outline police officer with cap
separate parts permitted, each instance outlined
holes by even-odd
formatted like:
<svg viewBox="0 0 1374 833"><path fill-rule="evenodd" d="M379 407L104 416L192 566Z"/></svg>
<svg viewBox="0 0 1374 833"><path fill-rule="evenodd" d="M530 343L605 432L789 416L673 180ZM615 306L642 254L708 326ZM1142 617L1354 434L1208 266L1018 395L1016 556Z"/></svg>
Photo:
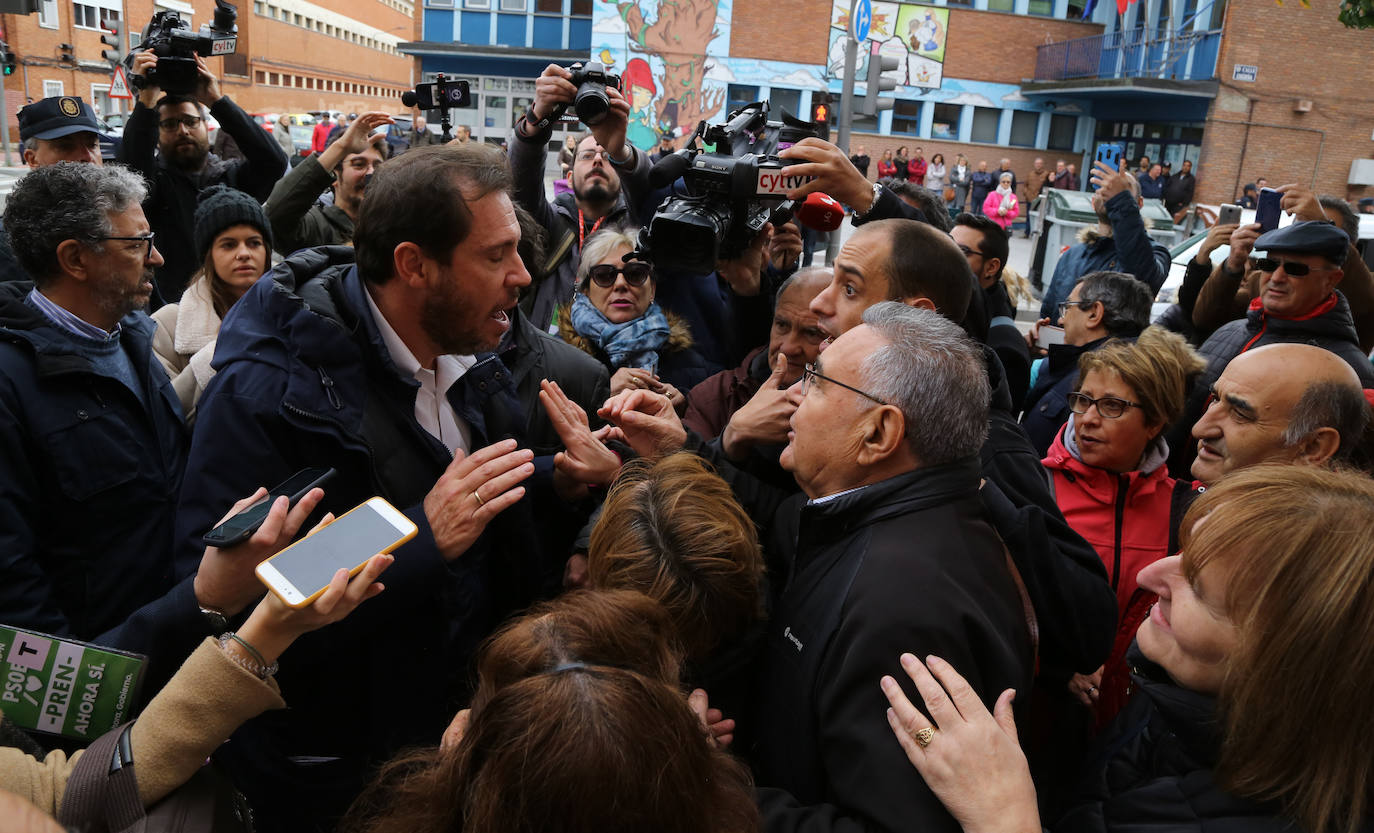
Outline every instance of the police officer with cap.
<svg viewBox="0 0 1374 833"><path fill-rule="evenodd" d="M23 162L34 169L66 161L102 165L99 141L104 134L91 107L77 96L58 96L45 98L27 105L18 111ZM0 223L0 282L31 280L14 255L9 235Z"/></svg>
<svg viewBox="0 0 1374 833"><path fill-rule="evenodd" d="M91 107L78 96L56 96L42 99L19 109L18 116L24 163L31 168L38 168L64 161L87 162L98 165L102 163L99 141L105 134Z"/></svg>

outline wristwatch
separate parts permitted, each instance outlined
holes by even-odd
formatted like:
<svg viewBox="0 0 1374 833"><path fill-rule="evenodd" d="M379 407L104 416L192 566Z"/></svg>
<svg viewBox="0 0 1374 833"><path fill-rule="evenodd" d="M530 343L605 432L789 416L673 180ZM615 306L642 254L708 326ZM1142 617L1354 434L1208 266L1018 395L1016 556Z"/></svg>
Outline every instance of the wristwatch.
<svg viewBox="0 0 1374 833"><path fill-rule="evenodd" d="M869 205L864 210L860 211L857 206L853 206L855 219L863 220L875 207L880 198L882 191L882 186L875 181L872 185L873 197Z"/></svg>
<svg viewBox="0 0 1374 833"><path fill-rule="evenodd" d="M224 633L229 629L227 617L222 612L201 606L199 609L204 620L212 635L218 636Z"/></svg>

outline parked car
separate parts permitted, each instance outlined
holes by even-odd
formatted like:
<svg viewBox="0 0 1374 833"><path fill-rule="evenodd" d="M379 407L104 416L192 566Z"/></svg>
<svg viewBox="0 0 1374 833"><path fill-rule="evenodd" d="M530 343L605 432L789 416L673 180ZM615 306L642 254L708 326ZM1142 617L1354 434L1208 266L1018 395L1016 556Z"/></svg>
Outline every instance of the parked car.
<svg viewBox="0 0 1374 833"><path fill-rule="evenodd" d="M257 124L270 134L274 132L276 121L280 118L280 114L276 113L254 113L249 115L253 120Z"/></svg>

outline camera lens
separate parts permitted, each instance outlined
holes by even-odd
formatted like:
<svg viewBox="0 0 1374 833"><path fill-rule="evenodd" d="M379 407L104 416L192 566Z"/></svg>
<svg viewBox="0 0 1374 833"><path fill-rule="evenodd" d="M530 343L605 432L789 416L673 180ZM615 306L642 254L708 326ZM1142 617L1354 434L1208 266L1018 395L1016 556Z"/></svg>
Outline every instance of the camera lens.
<svg viewBox="0 0 1374 833"><path fill-rule="evenodd" d="M591 126L597 124L605 118L609 109L609 99L602 84L592 81L587 81L580 86L574 101L574 109L578 117L584 124Z"/></svg>

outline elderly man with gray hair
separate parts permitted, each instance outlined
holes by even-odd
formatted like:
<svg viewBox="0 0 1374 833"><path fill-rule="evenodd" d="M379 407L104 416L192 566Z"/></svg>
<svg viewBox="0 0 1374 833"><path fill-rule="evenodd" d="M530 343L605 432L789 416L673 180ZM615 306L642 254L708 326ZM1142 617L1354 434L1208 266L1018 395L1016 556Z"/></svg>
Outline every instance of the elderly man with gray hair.
<svg viewBox="0 0 1374 833"><path fill-rule="evenodd" d="M923 657L934 654L970 671L971 684L989 706L1008 688L1025 694L1032 678L1032 647L1022 599L1004 547L986 517L980 495L979 452L986 430L991 392L981 351L954 323L933 311L885 301L866 309L861 324L837 338L804 375L789 442L781 457L808 499L799 509L794 573L768 626L753 729L757 744L761 810L768 830L817 829L847 825L868 830L958 830L958 825L904 760L880 711L869 707L883 676L905 679L893 658L909 651Z"/></svg>
<svg viewBox="0 0 1374 833"><path fill-rule="evenodd" d="M147 194L143 178L122 167L63 162L29 171L8 197L3 219L20 263L35 282L0 284L0 460L0 614L0 623L89 640L123 623L132 611L170 590L173 518L183 470L186 436L179 401L152 350L153 321L142 311L153 289L153 269L163 262L140 204Z"/></svg>

